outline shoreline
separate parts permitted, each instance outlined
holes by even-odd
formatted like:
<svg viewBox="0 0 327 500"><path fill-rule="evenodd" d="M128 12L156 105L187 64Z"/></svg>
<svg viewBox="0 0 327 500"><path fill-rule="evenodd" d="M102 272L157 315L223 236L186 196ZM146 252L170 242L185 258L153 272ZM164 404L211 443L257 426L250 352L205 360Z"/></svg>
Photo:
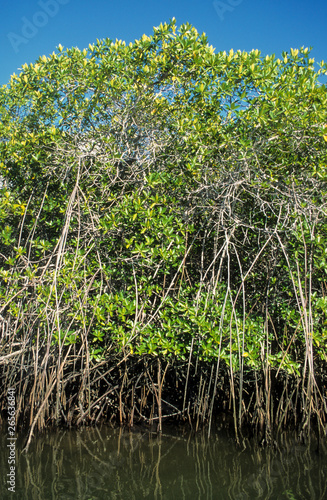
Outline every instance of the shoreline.
<svg viewBox="0 0 327 500"><path fill-rule="evenodd" d="M187 362L150 356L125 355L112 353L108 360L86 366L82 363L78 366L76 357L65 353L63 365L55 361L55 356L49 357L45 368L45 358L38 358L39 367L35 364L28 370L21 370L24 354L18 363L16 358L8 358L8 365L1 365L1 380L3 389L0 396L1 422L4 427L7 413L6 388L10 379L10 391L14 391L16 427L21 429L29 428L29 435L26 445L27 450L35 433L48 428L73 428L109 423L128 428L142 426L160 434L166 422L178 428L186 426L195 433L203 429L210 435L213 421L219 422L220 427L232 432L237 443L245 436L254 437L260 445L271 445L284 429L294 429L301 439L306 439L313 430L319 440L325 441L327 434L326 415L321 407L319 411L305 411L300 389L303 382L300 378L270 369L267 374L248 370L243 373L242 390L240 394L240 374L234 373L232 379L229 368L221 362L216 380L217 360L210 363L204 363L197 360ZM321 377L319 390L322 398L327 376ZM314 400L309 408L314 408ZM16 359L14 367L12 359ZM75 371L71 370L75 363Z"/></svg>

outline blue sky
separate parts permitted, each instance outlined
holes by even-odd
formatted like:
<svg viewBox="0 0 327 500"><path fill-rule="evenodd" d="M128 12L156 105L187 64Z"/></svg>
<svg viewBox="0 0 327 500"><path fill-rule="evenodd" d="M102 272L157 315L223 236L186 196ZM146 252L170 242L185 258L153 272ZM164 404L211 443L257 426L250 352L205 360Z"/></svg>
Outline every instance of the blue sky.
<svg viewBox="0 0 327 500"><path fill-rule="evenodd" d="M19 73L19 68L25 63L33 62L41 55L47 55L53 52L60 43L66 48L76 46L81 49L101 38L121 39L129 42L139 38L144 34L150 35L154 26L175 17L178 25L189 21L200 33L206 32L209 42L217 51L234 49L249 50L258 48L265 54L275 53L278 57L285 49L313 46L312 55L316 61L327 60L326 42L327 0L200 0L164 0L160 2L155 0L123 0L119 1L109 0L14 0L2 0L0 26L0 85L7 83L12 73Z"/></svg>

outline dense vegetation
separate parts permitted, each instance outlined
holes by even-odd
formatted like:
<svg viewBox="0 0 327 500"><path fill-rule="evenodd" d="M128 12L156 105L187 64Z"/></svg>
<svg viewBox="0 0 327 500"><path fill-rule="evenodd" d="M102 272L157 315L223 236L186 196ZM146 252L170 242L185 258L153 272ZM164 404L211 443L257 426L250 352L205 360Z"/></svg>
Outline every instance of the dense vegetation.
<svg viewBox="0 0 327 500"><path fill-rule="evenodd" d="M207 420L224 405L230 408L238 432L244 419L265 427L268 436L273 426L298 418L305 429L314 416L320 427L326 426L327 303L326 142L327 87L319 83L319 76L327 73L325 62L316 70L308 49L292 49L277 59L274 55L262 57L259 51L217 53L193 27L184 24L178 31L173 20L132 44L104 39L84 50L58 48L58 52L23 67L0 92L1 134L0 245L1 387L16 386L19 395L18 414L41 426L50 418L68 422L94 421L117 410L121 421L133 422L134 410L143 418L163 418L162 393L166 389L166 412Z"/></svg>

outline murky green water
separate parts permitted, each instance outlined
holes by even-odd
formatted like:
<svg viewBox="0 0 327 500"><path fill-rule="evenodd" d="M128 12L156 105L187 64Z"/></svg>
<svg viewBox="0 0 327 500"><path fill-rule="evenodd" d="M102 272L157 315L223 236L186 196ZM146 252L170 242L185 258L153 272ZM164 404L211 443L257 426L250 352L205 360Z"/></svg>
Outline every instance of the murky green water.
<svg viewBox="0 0 327 500"><path fill-rule="evenodd" d="M1 456L0 460L1 470L0 498L47 500L81 499L85 500L120 499L132 500L151 499L195 499L231 499L236 500L257 499L327 499L327 455L323 448L318 454L314 442L309 447L295 442L289 436L281 440L276 449L259 449L247 442L244 450L237 447L233 440L220 432L215 432L208 440L207 433L192 435L173 432L165 428L161 436L145 432L130 432L107 427L67 431L48 432L34 439L27 454L21 452L25 437L17 435L16 447L15 493L10 492L6 483L9 471L8 457L10 453L8 437L3 429L0 438Z"/></svg>

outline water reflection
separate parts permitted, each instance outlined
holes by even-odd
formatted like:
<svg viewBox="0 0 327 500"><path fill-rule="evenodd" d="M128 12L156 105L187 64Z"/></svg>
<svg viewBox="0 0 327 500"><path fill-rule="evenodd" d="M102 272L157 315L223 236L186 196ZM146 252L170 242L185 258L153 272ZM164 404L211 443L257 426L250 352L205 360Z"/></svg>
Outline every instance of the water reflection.
<svg viewBox="0 0 327 500"><path fill-rule="evenodd" d="M237 447L232 439L218 431L208 439L205 433L194 435L172 432L165 428L161 437L145 431L131 432L107 427L76 430L64 430L42 434L34 439L27 454L20 454L25 440L21 435L17 443L16 494L9 493L5 484L8 471L6 437L3 433L0 442L1 452L0 460L2 480L0 491L2 499L55 500L78 499L82 500L123 499L134 500L149 499L223 499L241 500L252 499L327 499L327 456L323 449L319 455L314 450L316 445L304 446L285 436L278 445L277 449L259 449L246 442L245 450Z"/></svg>

